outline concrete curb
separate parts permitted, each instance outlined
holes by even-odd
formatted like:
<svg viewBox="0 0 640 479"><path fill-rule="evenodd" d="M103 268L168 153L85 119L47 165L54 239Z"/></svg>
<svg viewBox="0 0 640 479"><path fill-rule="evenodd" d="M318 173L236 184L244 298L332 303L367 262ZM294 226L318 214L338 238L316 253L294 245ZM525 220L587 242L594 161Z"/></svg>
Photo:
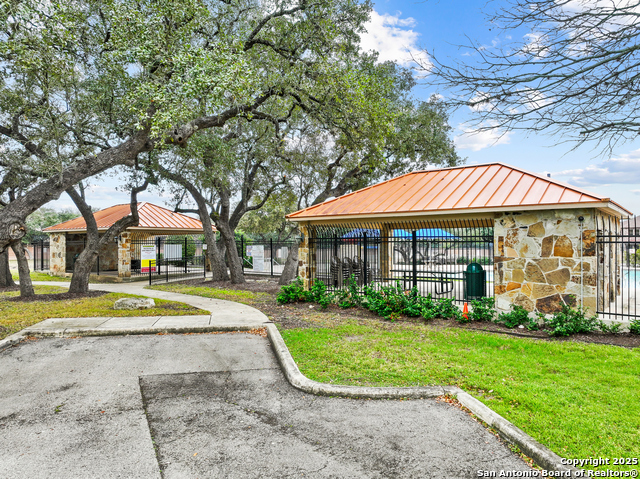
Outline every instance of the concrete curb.
<svg viewBox="0 0 640 479"><path fill-rule="evenodd" d="M568 465L561 464L562 458L502 417L489 408L477 399L457 387L458 391L454 394L459 402L476 416L483 421L496 430L501 437L509 443L518 446L523 453L534 460L537 465L546 470L559 471L570 471L574 473L579 470Z"/></svg>
<svg viewBox="0 0 640 479"><path fill-rule="evenodd" d="M445 386L421 387L411 388L342 386L320 383L306 378L299 370L275 324L266 324L268 338L285 376L291 385L303 391L317 395L353 398L396 399L405 398L432 398L448 394L455 396L459 402L476 416L493 428L497 430L499 434L506 442L518 446L523 453L533 459L536 464L546 470L575 472L577 469L561 464L561 457L556 454L473 397L457 387Z"/></svg>
<svg viewBox="0 0 640 479"><path fill-rule="evenodd" d="M2 340L0 340L0 352L20 342L24 339L25 335L22 330L19 332L9 336Z"/></svg>
<svg viewBox="0 0 640 479"><path fill-rule="evenodd" d="M249 331L255 329L263 328L265 325L257 325L237 326L217 325L213 326L189 327L171 327L149 328L116 329L98 328L70 328L32 331L26 330L22 337L38 337L42 338L51 337L67 337L114 336L137 335L168 334L200 333L217 332L244 331Z"/></svg>

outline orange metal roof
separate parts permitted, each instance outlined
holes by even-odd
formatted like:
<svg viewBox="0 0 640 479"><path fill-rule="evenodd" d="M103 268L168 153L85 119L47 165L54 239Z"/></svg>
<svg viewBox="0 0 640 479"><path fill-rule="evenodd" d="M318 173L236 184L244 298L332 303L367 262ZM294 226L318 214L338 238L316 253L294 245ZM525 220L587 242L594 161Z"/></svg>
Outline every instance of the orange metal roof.
<svg viewBox="0 0 640 479"><path fill-rule="evenodd" d="M202 231L203 228L200 220L187 216L147 202L138 203L139 225L130 229L134 230L141 229L197 230ZM95 218L99 229L107 229L118 220L130 214L131 211L130 204L119 204L94 213ZM80 217L46 228L42 231L48 232L63 231L86 231L86 224L82 216Z"/></svg>
<svg viewBox="0 0 640 479"><path fill-rule="evenodd" d="M324 220L369 216L388 216L400 214L430 214L502 211L525 207L530 210L534 207L544 208L577 206L608 207L621 213L632 214L609 199L593 194L556 180L500 163L457 167L414 172L365 188L296 212L287 216L291 221Z"/></svg>

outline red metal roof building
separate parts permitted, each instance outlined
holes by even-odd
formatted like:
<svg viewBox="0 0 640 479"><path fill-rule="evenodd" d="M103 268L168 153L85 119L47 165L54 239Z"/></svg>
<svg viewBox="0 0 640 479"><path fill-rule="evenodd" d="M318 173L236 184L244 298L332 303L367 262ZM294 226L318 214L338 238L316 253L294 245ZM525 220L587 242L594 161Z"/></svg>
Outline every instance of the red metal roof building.
<svg viewBox="0 0 640 479"><path fill-rule="evenodd" d="M507 312L513 304L546 314L560 311L564 305L579 305L596 310L605 310L607 301L616 298L619 271L612 266L620 252L612 242L597 241L604 233L603 225L619 225L622 218L631 215L630 211L610 199L542 175L500 163L492 163L412 172L287 215L288 220L298 223L305 237L300 250L300 275L307 289L314 280L322 280L331 289L345 287L348 278L356 277L360 284L396 285L399 280L407 288L418 288L419 294L453 298L459 301L472 297L465 278L467 265L484 269L486 281L480 288L482 295L493 296L499 309Z"/></svg>
<svg viewBox="0 0 640 479"><path fill-rule="evenodd" d="M174 212L160 206L141 201L138 205L139 225L128 228L118 235L115 242L110 242L102 247L95 267L98 274L110 271L117 271L120 278L128 278L142 271L141 254L143 246L156 245L156 253L166 258L171 246L164 245L170 236L190 236L204 233L201 221L186 215ZM42 230L50 235L50 254L49 269L52 274L66 274L73 269L74 259L84 250L86 235L86 222L82 216ZM119 204L94 213L99 232L103 233L117 221L129 215L131 211L130 204ZM198 239L197 244L198 254L202 255L202 242ZM190 241L195 244L196 240L192 237Z"/></svg>
<svg viewBox="0 0 640 479"><path fill-rule="evenodd" d="M183 214L171 211L163 207L146 202L138 203L139 226L127 228L128 231L153 232L160 234L185 234L202 232L203 228L201 221ZM131 211L130 204L119 204L94 213L99 231L105 231L117 221L129 215ZM60 232L67 232L80 233L86 231L86 225L84 218L80 217L46 228L42 231L49 233Z"/></svg>
<svg viewBox="0 0 640 479"><path fill-rule="evenodd" d="M630 212L611 200L544 176L500 163L446 168L414 172L335 198L288 215L289 220L297 222L310 221L371 220L402 217L406 219L425 216L461 214L482 216L493 212L537 210L555 208L596 208L618 215L630 215Z"/></svg>

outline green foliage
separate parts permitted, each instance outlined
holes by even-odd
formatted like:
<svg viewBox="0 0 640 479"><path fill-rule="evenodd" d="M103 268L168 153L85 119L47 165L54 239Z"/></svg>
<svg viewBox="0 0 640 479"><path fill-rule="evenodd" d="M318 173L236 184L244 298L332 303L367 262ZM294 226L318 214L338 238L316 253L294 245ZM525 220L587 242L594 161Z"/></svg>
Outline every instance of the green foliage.
<svg viewBox="0 0 640 479"><path fill-rule="evenodd" d="M507 313L501 313L496 321L497 323L501 323L510 328L514 328L523 325L530 331L539 329L539 325L537 321L529 316L529 312L521 306L511 304L511 311Z"/></svg>
<svg viewBox="0 0 640 479"><path fill-rule="evenodd" d="M622 325L622 323L618 322L613 322L610 324L605 323L605 322L600 320L599 322L598 320L598 327L603 333L616 334L620 332Z"/></svg>
<svg viewBox="0 0 640 479"><path fill-rule="evenodd" d="M48 236L42 232L43 229L78 217L80 216L79 212L70 209L56 210L52 208L42 207L27 217L26 223L27 227L27 233L23 239L23 242L31 243L35 239Z"/></svg>
<svg viewBox="0 0 640 479"><path fill-rule="evenodd" d="M629 329L632 334L640 335L640 319L636 318L635 318L630 321Z"/></svg>
<svg viewBox="0 0 640 479"><path fill-rule="evenodd" d="M485 297L478 300L472 300L471 303L472 308L469 314L469 319L473 321L493 321L496 313L494 308L495 302L494 298Z"/></svg>
<svg viewBox="0 0 640 479"><path fill-rule="evenodd" d="M278 304L284 304L302 301L302 302L307 301L307 293L304 289L302 280L298 277L295 281L292 282L288 285L283 285L276 299Z"/></svg>
<svg viewBox="0 0 640 479"><path fill-rule="evenodd" d="M308 301L312 301L319 304L323 308L321 309L326 309L331 302L331 298L327 291L326 285L320 280L314 281L310 291L307 295Z"/></svg>
<svg viewBox="0 0 640 479"><path fill-rule="evenodd" d="M596 315L588 317L586 309L579 307L574 309L563 304L562 311L554 314L551 319L547 320L546 325L549 329L550 336L568 336L574 334L594 332L598 327L598 319Z"/></svg>

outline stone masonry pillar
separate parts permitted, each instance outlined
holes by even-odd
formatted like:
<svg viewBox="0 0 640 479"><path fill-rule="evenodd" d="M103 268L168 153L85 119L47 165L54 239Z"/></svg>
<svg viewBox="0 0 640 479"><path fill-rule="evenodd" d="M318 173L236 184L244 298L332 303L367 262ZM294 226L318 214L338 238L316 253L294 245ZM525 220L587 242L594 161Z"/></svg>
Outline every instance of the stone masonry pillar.
<svg viewBox="0 0 640 479"><path fill-rule="evenodd" d="M124 232L120 234L118 241L118 276L122 278L123 277L131 277L131 242L130 233Z"/></svg>
<svg viewBox="0 0 640 479"><path fill-rule="evenodd" d="M66 272L66 233L56 233L50 235L50 249L49 253L50 255L49 261L50 260L49 266L50 274L58 276L64 276Z"/></svg>
<svg viewBox="0 0 640 479"><path fill-rule="evenodd" d="M312 272L311 269L311 262L309 234L309 229L305 226L300 226L300 229L303 236L303 240L299 244L298 256L299 266L299 275L303 282L303 286L305 290L309 290L311 285Z"/></svg>
<svg viewBox="0 0 640 479"><path fill-rule="evenodd" d="M531 312L535 311L548 314L560 311L563 305L584 306L594 313L596 305L595 211L591 209L558 209L498 214L495 221L494 236L494 281L496 306L499 311L507 311L513 303Z"/></svg>

